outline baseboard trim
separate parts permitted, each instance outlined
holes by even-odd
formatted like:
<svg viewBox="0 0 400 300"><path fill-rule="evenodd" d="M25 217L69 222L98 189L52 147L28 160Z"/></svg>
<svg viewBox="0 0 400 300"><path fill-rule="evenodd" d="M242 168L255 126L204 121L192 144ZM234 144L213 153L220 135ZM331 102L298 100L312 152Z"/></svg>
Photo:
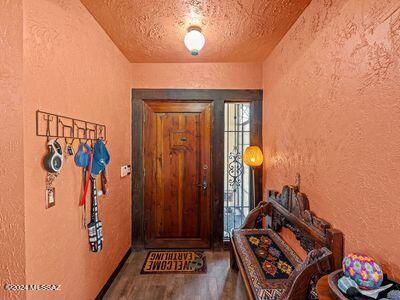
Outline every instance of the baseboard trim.
<svg viewBox="0 0 400 300"><path fill-rule="evenodd" d="M122 259L103 287L98 294L95 299L98 300L104 299L103 298L113 282L121 270L126 261L130 255L132 251L132 250L130 247Z"/></svg>

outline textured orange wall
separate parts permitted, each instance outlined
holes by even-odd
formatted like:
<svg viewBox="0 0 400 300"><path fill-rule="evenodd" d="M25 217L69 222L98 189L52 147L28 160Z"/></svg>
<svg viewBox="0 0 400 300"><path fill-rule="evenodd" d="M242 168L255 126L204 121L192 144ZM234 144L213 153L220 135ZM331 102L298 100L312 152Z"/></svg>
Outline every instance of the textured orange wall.
<svg viewBox="0 0 400 300"><path fill-rule="evenodd" d="M294 183L296 172L301 173L301 190L309 196L311 207L316 213L344 232L345 238L345 252L355 251L366 253L374 257L391 276L400 279L400 203L399 199L400 189L399 181L400 175L400 88L400 13L398 1L365 0L342 0L330 1L314 0L264 63L264 147L266 162L264 169L265 187L276 189L287 183Z"/></svg>
<svg viewBox="0 0 400 300"><path fill-rule="evenodd" d="M0 119L0 185L1 189L0 198L0 299L15 299L24 296L20 293L6 292L3 287L5 283L23 284L25 280L25 251L24 228L24 197L23 186L24 182L23 147L23 121L22 98L22 55L23 51L22 40L23 27L22 20L22 0L0 1Z"/></svg>
<svg viewBox="0 0 400 300"><path fill-rule="evenodd" d="M235 89L258 89L262 87L262 64L252 63L133 63L132 68L133 88L193 88Z"/></svg>
<svg viewBox="0 0 400 300"><path fill-rule="evenodd" d="M62 292L30 292L28 298L43 299L94 299L130 246L131 240L131 187L130 177L120 178L120 166L130 163L131 151L131 113L130 96L131 72L129 63L81 3L77 0L24 0L24 129L26 240L26 279L28 283L50 284L61 284ZM81 184L81 169L75 166L72 158L68 159L60 175L55 181L56 195L56 206L46 211L44 199L46 173L41 166L42 159L46 151L46 139L35 136L35 111L38 109L106 124L109 150L111 154L111 162L108 168L109 184L109 195L99 198L100 218L103 222L104 248L100 253L93 253L89 251L87 230L81 227L81 210L78 206Z"/></svg>

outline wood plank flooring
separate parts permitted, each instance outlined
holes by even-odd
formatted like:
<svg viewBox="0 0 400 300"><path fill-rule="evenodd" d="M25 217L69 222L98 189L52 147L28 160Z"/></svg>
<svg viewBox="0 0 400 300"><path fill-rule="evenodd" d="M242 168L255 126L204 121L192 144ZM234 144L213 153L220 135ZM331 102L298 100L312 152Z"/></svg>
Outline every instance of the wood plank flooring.
<svg viewBox="0 0 400 300"><path fill-rule="evenodd" d="M225 251L206 251L207 265L208 270L206 274L151 274L141 275L140 271L145 259L147 251L132 253L104 297L104 299L138 299L142 300L153 299L184 299L197 300L216 299L243 300L247 298L244 284L239 274L229 268L229 252Z"/></svg>

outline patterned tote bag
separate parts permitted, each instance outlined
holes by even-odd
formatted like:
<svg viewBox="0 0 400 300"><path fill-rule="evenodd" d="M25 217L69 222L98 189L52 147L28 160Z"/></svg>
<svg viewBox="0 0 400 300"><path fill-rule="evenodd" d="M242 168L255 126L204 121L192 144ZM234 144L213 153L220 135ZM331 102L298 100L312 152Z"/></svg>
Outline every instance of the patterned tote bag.
<svg viewBox="0 0 400 300"><path fill-rule="evenodd" d="M92 252L97 252L101 251L103 244L102 223L99 219L98 214L97 189L96 188L96 180L91 175L91 221L88 225L89 244Z"/></svg>

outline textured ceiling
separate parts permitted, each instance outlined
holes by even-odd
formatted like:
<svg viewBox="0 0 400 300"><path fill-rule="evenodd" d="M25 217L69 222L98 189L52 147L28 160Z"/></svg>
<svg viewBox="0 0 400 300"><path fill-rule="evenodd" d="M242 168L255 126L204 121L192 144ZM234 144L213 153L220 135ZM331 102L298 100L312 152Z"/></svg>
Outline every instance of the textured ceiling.
<svg viewBox="0 0 400 300"><path fill-rule="evenodd" d="M114 42L131 62L260 62L264 60L307 6L311 0L156 0L81 0ZM193 25L200 26L206 38L206 44L198 57L192 57L184 46L183 39L188 27Z"/></svg>

